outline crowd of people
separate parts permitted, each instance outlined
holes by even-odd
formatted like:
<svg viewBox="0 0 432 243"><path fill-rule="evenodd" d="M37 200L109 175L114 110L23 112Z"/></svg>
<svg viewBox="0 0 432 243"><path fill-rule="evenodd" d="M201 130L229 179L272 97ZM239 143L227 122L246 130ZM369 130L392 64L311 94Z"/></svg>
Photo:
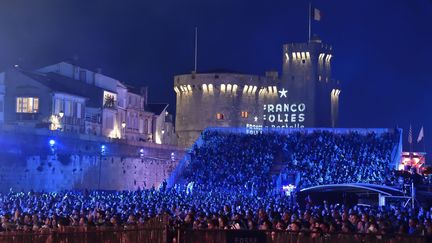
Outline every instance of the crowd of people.
<svg viewBox="0 0 432 243"><path fill-rule="evenodd" d="M214 131L207 131L203 134L201 143L192 148L189 162L184 173L183 184L168 188L164 182L159 189L149 189L133 191L67 191L55 193L24 192L0 194L0 214L1 220L0 231L5 232L21 231L34 232L54 230L64 226L68 226L86 229L91 228L96 229L100 227L131 228L142 226L153 219L164 217L168 226L186 229L230 229L273 230L299 232L315 237L338 233L395 234L425 236L432 236L432 208L405 208L400 205L394 205L383 207L366 207L324 203L314 204L310 201L305 202L293 201L291 196L275 191L274 168L276 162L300 174L299 188L323 184L355 182L392 184L395 179L389 168L392 151L397 142L397 134L390 133L361 135L357 133L337 134L324 131L318 131L311 133L298 132L287 134L274 133L254 135L229 133Z"/></svg>
<svg viewBox="0 0 432 243"><path fill-rule="evenodd" d="M396 234L420 236L432 236L432 208L421 208L413 209L396 206L378 207L369 207L355 206L350 208L344 205L323 203L318 205L307 204L302 207L298 204L290 204L287 196L265 197L261 198L246 194L225 194L214 191L207 193L200 192L186 193L185 188L163 188L146 190L116 192L96 191L69 191L57 193L10 193L0 195L0 210L1 220L0 231L43 232L57 229L66 226L88 229L97 229L101 227L124 228L132 228L145 225L148 221L154 218L167 218L166 223L173 228L178 227L186 229L227 229L272 230L296 232L300 232L314 236L323 236L327 234L348 233L381 234L385 235Z"/></svg>
<svg viewBox="0 0 432 243"><path fill-rule="evenodd" d="M191 161L185 176L188 181L193 181L195 186L212 188L219 187L229 190L242 191L246 190L254 192L271 192L275 185L274 177L281 171L272 171L275 162L282 163L286 170L300 174L299 189L317 185L329 184L354 183L395 184L398 178L390 167L392 160L392 153L398 141L397 131L380 134L370 133L364 135L356 132L344 133L337 133L319 130L309 133L300 131L287 134L274 132L255 135L208 130L202 134L202 143L192 149Z"/></svg>

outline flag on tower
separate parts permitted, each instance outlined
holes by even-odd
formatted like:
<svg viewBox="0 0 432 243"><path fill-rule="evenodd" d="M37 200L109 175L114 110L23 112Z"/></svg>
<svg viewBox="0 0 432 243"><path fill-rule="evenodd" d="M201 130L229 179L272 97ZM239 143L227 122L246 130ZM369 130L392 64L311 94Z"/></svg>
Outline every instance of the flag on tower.
<svg viewBox="0 0 432 243"><path fill-rule="evenodd" d="M322 16L321 12L320 10L316 8L312 8L312 18L316 21L320 21Z"/></svg>
<svg viewBox="0 0 432 243"><path fill-rule="evenodd" d="M423 126L422 126L417 139L417 143L418 143L423 139L424 135L424 130Z"/></svg>
<svg viewBox="0 0 432 243"><path fill-rule="evenodd" d="M408 141L411 145L413 140L412 135L412 128L410 124L410 126L408 136Z"/></svg>

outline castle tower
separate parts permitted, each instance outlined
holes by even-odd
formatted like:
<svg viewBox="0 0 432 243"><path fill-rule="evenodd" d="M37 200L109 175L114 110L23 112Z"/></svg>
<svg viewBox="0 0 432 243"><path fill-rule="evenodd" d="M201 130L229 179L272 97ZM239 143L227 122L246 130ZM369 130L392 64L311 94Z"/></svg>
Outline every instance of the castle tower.
<svg viewBox="0 0 432 243"><path fill-rule="evenodd" d="M315 39L307 43L284 44L283 49L283 69L281 86L288 90L287 97L288 104L296 103L305 105L304 118L304 127L333 127L337 126L339 97L340 91L339 86L339 82L332 78L332 67L333 51L331 46L324 44L319 39Z"/></svg>
<svg viewBox="0 0 432 243"><path fill-rule="evenodd" d="M331 66L333 55L332 48L318 40L313 40L308 43L287 44L283 46L283 54L282 77L279 79L277 71L267 72L265 76L223 72L197 73L178 75L174 77L174 89L176 93L176 129L179 145L187 147L193 144L203 130L209 127L230 127L251 129L255 131L264 128L294 128L317 127L336 127L338 117L339 95L340 91L338 82L332 79Z"/></svg>

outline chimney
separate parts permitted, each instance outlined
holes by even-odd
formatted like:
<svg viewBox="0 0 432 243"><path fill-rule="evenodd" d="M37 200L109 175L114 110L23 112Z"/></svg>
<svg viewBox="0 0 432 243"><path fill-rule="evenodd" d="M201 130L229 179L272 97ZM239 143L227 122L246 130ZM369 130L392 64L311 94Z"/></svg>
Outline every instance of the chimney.
<svg viewBox="0 0 432 243"><path fill-rule="evenodd" d="M140 89L140 93L141 95L144 99L144 106L148 105L147 104L148 98L148 87L141 87Z"/></svg>

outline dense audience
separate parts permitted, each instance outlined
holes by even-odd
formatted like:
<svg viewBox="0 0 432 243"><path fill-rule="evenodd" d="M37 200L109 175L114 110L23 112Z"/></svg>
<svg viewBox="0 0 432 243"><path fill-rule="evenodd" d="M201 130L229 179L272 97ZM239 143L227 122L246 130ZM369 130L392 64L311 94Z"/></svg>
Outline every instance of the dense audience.
<svg viewBox="0 0 432 243"><path fill-rule="evenodd" d="M275 132L255 135L234 133L220 131L208 130L202 135L202 144L193 148L191 161L186 176L187 181L193 181L195 186L210 188L218 187L236 191L249 190L255 192L271 192L274 187L274 181L271 177L278 176L279 171L271 171L275 162L284 164L286 170L293 171L300 174L300 183L296 186L301 188L325 184L358 183L395 184L397 178L390 168L391 158L392 153L397 143L398 134L388 132L381 135L371 133L364 135L354 132L343 134L317 130L311 133L297 132L286 134Z"/></svg>
<svg viewBox="0 0 432 243"><path fill-rule="evenodd" d="M11 193L1 195L0 207L1 222L0 231L42 232L56 229L66 226L71 226L84 229L97 229L101 227L126 228L132 228L142 226L151 219L157 217L166 217L169 226L191 229L239 229L262 230L280 230L320 235L340 233L401 234L405 235L432 236L432 208L428 209L424 208L413 209L393 206L383 207L367 207L355 206L351 208L339 204L331 205L325 202L320 205L314 205L307 203L303 208L297 204L291 205L285 196L268 197L262 198L243 194L229 195L215 191L207 193L196 192L187 194L184 189L177 188L167 189L115 192L94 191L88 192L32 193Z"/></svg>
<svg viewBox="0 0 432 243"><path fill-rule="evenodd" d="M274 230L300 232L316 237L334 233L394 234L432 236L432 209L421 208L411 209L396 205L384 207L365 207L323 203L315 206L311 201L301 202L294 202L292 195L287 195L275 189L275 177L281 171L274 166L282 164L284 168L282 172L288 170L301 176L297 187L305 187L323 184L357 182L367 183L394 184L397 177L389 168L392 152L396 144L396 134L388 133L381 135L372 133L365 135L355 133L339 134L323 131L316 131L312 133L296 132L289 134L273 133L253 135L228 133L215 131L206 131L202 137L202 141L191 150L191 158L184 174L183 183L172 188L167 188L165 183L158 189L116 192L98 191L68 191L56 193L16 193L0 194L0 212L1 220L0 231L12 231L39 232L54 230L66 226L70 226L85 229L97 229L101 227L126 228L139 227L156 218L164 218L169 226L191 229L231 229Z"/></svg>

